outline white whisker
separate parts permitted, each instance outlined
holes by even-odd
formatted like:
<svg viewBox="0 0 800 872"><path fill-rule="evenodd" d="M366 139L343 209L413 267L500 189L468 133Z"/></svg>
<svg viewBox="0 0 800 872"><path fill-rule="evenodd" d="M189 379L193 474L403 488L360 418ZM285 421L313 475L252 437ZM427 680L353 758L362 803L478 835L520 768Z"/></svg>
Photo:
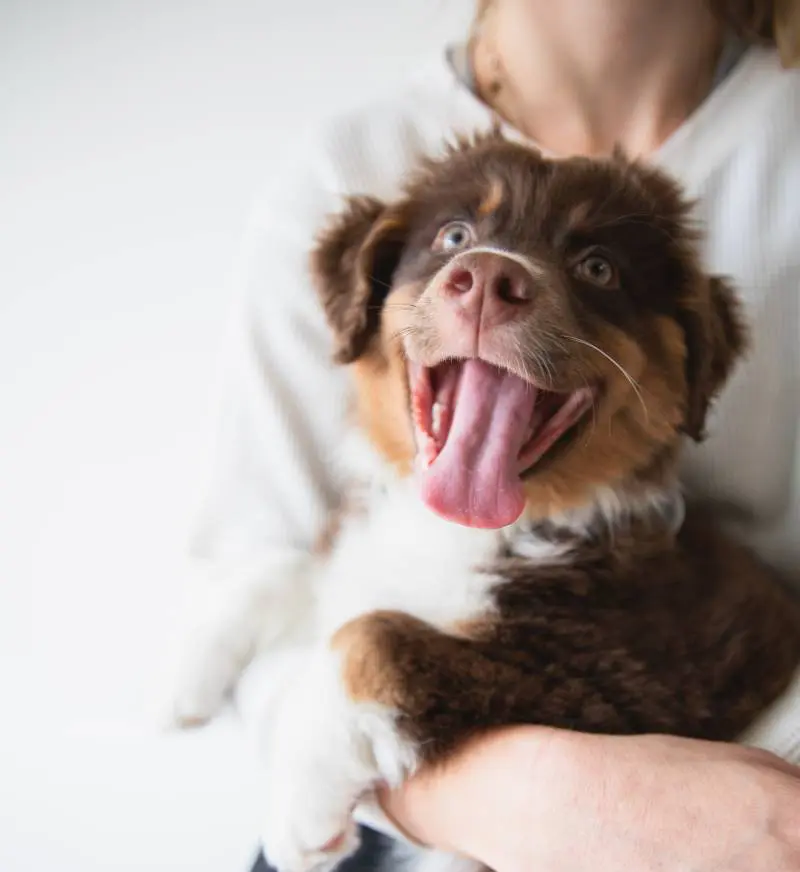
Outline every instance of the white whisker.
<svg viewBox="0 0 800 872"><path fill-rule="evenodd" d="M562 334L563 338L581 344L590 348L597 352L611 363L619 370L629 383L643 409L646 421L649 421L649 412L641 391L640 387L623 366L610 355L597 346L590 342L567 334Z"/></svg>

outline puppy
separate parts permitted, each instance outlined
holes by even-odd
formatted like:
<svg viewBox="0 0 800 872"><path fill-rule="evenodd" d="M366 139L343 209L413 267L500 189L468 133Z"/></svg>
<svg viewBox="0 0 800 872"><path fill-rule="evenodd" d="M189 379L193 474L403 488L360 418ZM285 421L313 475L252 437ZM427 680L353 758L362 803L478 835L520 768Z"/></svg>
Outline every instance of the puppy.
<svg viewBox="0 0 800 872"><path fill-rule="evenodd" d="M493 134L458 142L441 158L425 161L394 203L354 197L324 230L313 253L312 268L341 364L349 367L353 388L352 440L342 457L353 485L313 580L312 645L299 646L264 737L269 770L264 831L265 856L282 872L332 867L358 845L352 811L380 781L396 785L424 764L442 761L476 734L504 725L528 723L615 734L658 732L732 741L787 687L800 659L799 609L769 572L682 498L676 474L682 440L703 438L708 410L746 347L746 330L733 292L724 279L702 273L687 200L666 175L622 158L552 160Z"/></svg>

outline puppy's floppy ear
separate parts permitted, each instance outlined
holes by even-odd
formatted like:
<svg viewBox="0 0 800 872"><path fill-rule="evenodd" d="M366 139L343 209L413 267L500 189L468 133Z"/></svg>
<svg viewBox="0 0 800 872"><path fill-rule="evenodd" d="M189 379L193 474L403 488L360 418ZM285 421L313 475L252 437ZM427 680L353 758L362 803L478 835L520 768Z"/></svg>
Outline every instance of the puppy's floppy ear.
<svg viewBox="0 0 800 872"><path fill-rule="evenodd" d="M350 197L342 212L336 215L319 237L311 257L311 269L326 316L335 336L335 360L341 363L351 363L363 353L370 339L378 329L382 304L391 289L391 282L405 242L405 223L400 208L390 207L374 197Z"/></svg>
<svg viewBox="0 0 800 872"><path fill-rule="evenodd" d="M679 316L685 336L686 348L687 407L684 431L697 442L704 440L706 418L711 404L727 380L736 364L747 348L748 334L740 303L731 285L719 276L701 278L700 288L683 301Z"/></svg>

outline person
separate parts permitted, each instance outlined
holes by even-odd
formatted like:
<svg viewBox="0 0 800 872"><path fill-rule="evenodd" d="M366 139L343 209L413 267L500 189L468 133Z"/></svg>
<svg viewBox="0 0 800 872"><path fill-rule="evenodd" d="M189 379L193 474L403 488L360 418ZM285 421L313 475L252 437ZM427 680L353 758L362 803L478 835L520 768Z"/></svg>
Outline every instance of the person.
<svg viewBox="0 0 800 872"><path fill-rule="evenodd" d="M435 153L452 133L488 129L498 118L504 130L554 156L609 154L615 145L676 175L697 202L697 216L707 230L703 253L710 270L733 277L755 330L752 354L720 401L706 443L686 456L686 485L718 506L732 530L790 578L800 569L800 341L800 248L797 197L800 187L800 73L795 71L800 14L797 0L480 0L471 35L390 95L325 122L277 168L254 213L237 276L240 300L227 348L217 462L195 553L222 573L286 577L311 548L338 493L329 458L343 427L344 375L331 364L331 342L307 275L306 255L319 225L347 193L391 197L419 153ZM382 795L383 809L410 839L476 858L499 872L533 869L605 872L800 870L800 769L800 691L795 687L763 724L751 744L724 745L666 736L590 736L533 726L503 730L474 742L445 768L421 773L400 790Z"/></svg>

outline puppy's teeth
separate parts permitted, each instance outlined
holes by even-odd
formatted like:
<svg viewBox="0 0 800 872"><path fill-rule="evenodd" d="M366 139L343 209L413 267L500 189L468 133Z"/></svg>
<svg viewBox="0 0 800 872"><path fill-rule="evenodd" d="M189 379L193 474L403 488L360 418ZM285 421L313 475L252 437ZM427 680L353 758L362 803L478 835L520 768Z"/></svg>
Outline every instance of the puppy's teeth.
<svg viewBox="0 0 800 872"><path fill-rule="evenodd" d="M433 404L432 411L432 432L433 436L438 437L440 432L442 415L443 412L441 403L437 401Z"/></svg>

